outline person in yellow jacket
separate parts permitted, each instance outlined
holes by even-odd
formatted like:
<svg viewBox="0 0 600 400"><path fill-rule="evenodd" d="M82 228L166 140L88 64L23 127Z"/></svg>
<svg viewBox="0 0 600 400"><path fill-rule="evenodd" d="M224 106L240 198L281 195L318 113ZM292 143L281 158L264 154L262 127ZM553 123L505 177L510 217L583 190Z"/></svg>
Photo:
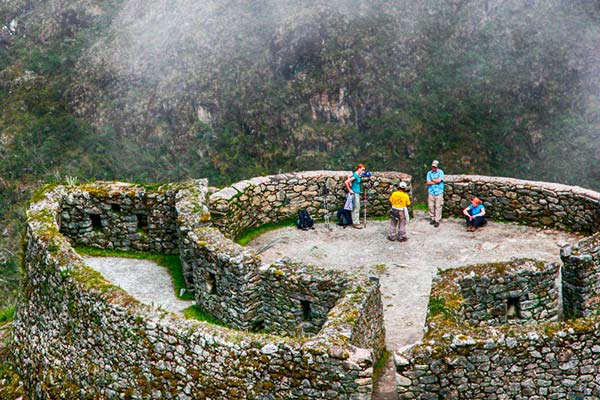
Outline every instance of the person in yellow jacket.
<svg viewBox="0 0 600 400"><path fill-rule="evenodd" d="M406 225L409 220L408 206L411 204L409 195L406 193L407 187L406 182L400 181L397 190L392 193L389 199L392 207L390 213L389 235L388 238L391 242L395 240L402 242L409 240L406 236Z"/></svg>

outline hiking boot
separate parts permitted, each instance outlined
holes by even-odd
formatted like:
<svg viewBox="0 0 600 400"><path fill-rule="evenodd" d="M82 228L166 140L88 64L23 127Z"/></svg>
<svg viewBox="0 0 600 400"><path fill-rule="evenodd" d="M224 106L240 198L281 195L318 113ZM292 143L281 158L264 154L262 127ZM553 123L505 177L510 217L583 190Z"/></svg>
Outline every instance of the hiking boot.
<svg viewBox="0 0 600 400"><path fill-rule="evenodd" d="M352 226L356 229L361 229L364 228L360 225L354 225Z"/></svg>
<svg viewBox="0 0 600 400"><path fill-rule="evenodd" d="M391 241L395 241L395 238L390 236L388 236L388 240Z"/></svg>
<svg viewBox="0 0 600 400"><path fill-rule="evenodd" d="M437 228L438 226L439 228L440 223L436 221L433 223L433 226Z"/></svg>
<svg viewBox="0 0 600 400"><path fill-rule="evenodd" d="M435 221L434 220L430 220L430 225L434 225L435 223Z"/></svg>
<svg viewBox="0 0 600 400"><path fill-rule="evenodd" d="M398 238L398 242L405 242L409 239L407 237L403 237L399 239Z"/></svg>

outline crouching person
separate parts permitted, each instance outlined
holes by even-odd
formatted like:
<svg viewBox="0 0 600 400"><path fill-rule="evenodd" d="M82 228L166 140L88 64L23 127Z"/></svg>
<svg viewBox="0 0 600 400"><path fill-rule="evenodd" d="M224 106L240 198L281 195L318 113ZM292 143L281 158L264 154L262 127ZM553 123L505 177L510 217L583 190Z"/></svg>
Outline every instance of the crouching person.
<svg viewBox="0 0 600 400"><path fill-rule="evenodd" d="M471 204L462 211L465 216L467 228L467 231L473 232L486 224L485 215L485 209L480 198L475 197L471 200Z"/></svg>
<svg viewBox="0 0 600 400"><path fill-rule="evenodd" d="M392 207L390 213L389 235L388 238L391 241L397 240L401 243L409 239L406 236L406 226L409 220L409 216L408 207L411 203L408 194L406 193L407 185L405 182L401 181L398 185L397 190L392 193L389 199Z"/></svg>

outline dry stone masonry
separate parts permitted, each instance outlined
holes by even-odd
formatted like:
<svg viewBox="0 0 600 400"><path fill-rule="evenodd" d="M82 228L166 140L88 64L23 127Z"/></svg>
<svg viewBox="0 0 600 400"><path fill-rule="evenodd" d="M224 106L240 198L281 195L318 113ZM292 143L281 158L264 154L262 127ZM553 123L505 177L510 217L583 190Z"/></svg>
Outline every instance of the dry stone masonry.
<svg viewBox="0 0 600 400"><path fill-rule="evenodd" d="M270 223L293 219L299 209L307 209L311 215L321 220L328 213L333 221L336 210L341 207L346 191L344 183L349 173L342 171L306 171L308 172L293 173L254 178L236 183L211 195L210 204L214 223L226 236L235 238L248 229ZM411 177L406 174L395 172L377 172L370 178L363 181L363 188L367 195L369 216L385 216L389 208L389 197L396 184L401 180L410 185Z"/></svg>
<svg viewBox="0 0 600 400"><path fill-rule="evenodd" d="M593 233L600 230L600 210L598 193L588 189L552 183L528 181L509 178L457 175L446 175L446 190L444 196L444 210L449 215L461 215L462 209L469 205L470 200L475 196L481 198L486 208L486 215L493 220L516 222L534 226L586 233Z"/></svg>
<svg viewBox="0 0 600 400"><path fill-rule="evenodd" d="M574 246L561 249L562 266L537 260L518 259L507 262L468 266L439 273L432 287L423 341L398 351L395 355L398 394L401 399L596 399L600 397L600 320L598 314L600 263L600 234L596 233L600 222L600 193L576 187L503 178L472 176L446 176L445 211L458 216L474 195L484 200L487 216L497 219L594 234Z"/></svg>
<svg viewBox="0 0 600 400"><path fill-rule="evenodd" d="M317 220L332 216L344 201L343 181L349 173L338 171L309 171L254 178L220 190L210 189L204 179L152 187L114 182L100 182L74 187L63 186L47 187L35 196L27 212L25 261L21 297L15 316L12 348L30 398L235 399L371 399L374 366L384 351L385 333L378 279L324 271L317 266L279 262L267 266L256 252L231 241L256 226L294 219L299 209L307 209ZM600 272L600 194L582 188L505 178L449 175L446 180L445 215L458 215L474 195L483 199L489 218L593 234L576 245L561 249L562 264L528 259L464 267L440 272L432 287L424 340L394 353L397 375L397 391L401 399L594 399L600 397L600 320L598 314ZM87 266L72 246L77 245L126 250L140 250L179 255L188 289L194 293L197 305L229 326L223 327L184 318L140 303ZM397 181L412 179L406 174L378 171L366 184L369 216L384 216L388 209L388 197Z"/></svg>
<svg viewBox="0 0 600 400"><path fill-rule="evenodd" d="M373 366L384 350L385 336L379 280L328 272L309 265L278 263L265 266L254 252L228 239L267 220L273 222L292 218L300 208L308 208L317 216L324 215L324 195L332 211L344 203L338 187L347 173L310 172L259 178L239 183L210 196L206 179L152 187L114 182L100 182L74 187L60 186L44 188L32 201L27 213L25 270L12 340L15 357L31 398L243 399L370 399L372 390ZM197 305L227 324L228 328L185 319L140 303L84 264L72 245L180 254L188 289L195 294ZM373 201L372 213L385 212L383 202L399 179L411 180L407 174L381 173L370 183L369 201ZM281 203L271 201L273 194Z"/></svg>

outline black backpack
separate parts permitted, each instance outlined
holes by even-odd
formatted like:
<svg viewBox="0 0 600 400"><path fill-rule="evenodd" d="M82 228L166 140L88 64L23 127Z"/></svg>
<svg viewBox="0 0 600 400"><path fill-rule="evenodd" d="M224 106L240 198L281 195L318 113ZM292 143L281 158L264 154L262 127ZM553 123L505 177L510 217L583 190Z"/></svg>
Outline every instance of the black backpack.
<svg viewBox="0 0 600 400"><path fill-rule="evenodd" d="M352 220L351 213L350 211L343 208L340 208L337 213L338 225L343 226L352 225Z"/></svg>
<svg viewBox="0 0 600 400"><path fill-rule="evenodd" d="M314 222L312 218L310 216L307 210L303 209L298 212L298 217L296 221L296 225L299 229L306 230L313 228Z"/></svg>

